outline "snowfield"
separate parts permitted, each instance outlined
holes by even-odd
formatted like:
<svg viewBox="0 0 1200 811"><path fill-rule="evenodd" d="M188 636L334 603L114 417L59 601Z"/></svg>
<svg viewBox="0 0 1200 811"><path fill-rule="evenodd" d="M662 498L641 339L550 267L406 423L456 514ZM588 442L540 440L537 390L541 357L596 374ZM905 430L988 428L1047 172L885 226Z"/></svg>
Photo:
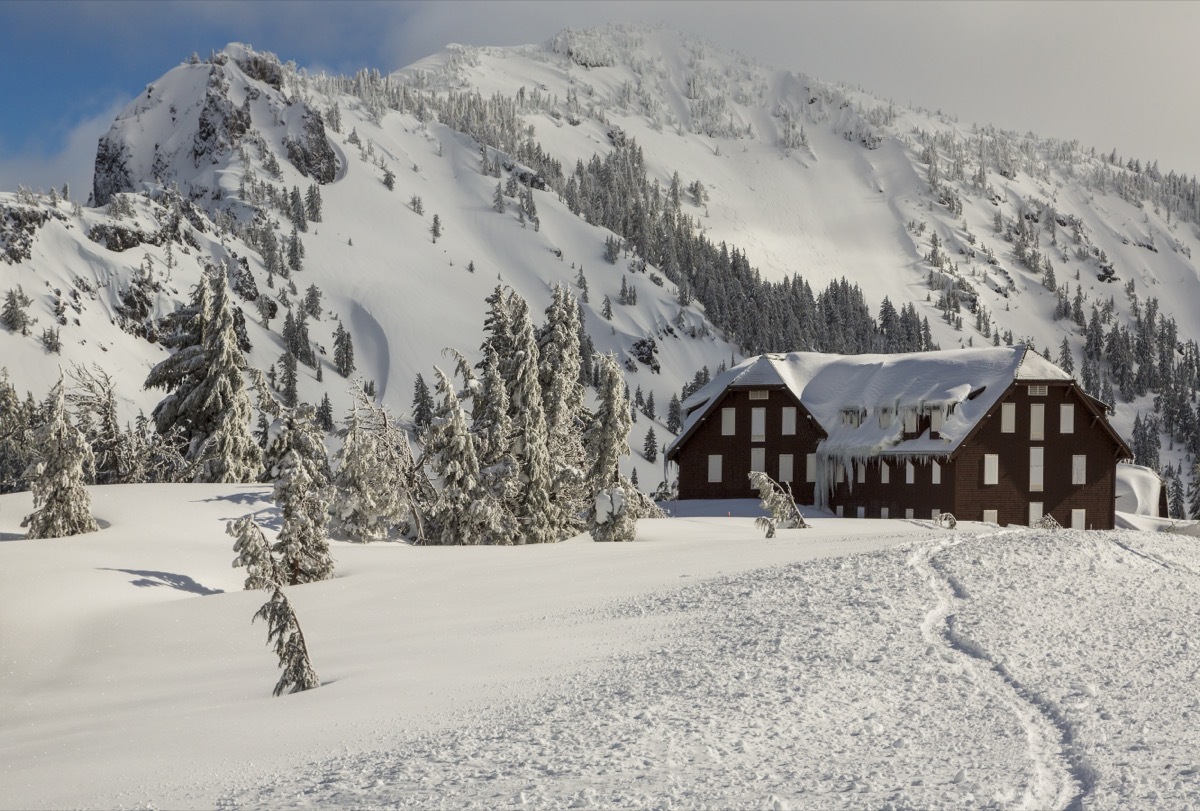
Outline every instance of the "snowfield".
<svg viewBox="0 0 1200 811"><path fill-rule="evenodd" d="M263 486L142 485L91 489L101 532L65 539L26 541L18 522L30 507L28 493L0 497L0 807L827 807L1200 807L1200 548L1191 537L1162 533L1045 531L961 523L955 532L919 522L814 518L812 530L784 530L768 541L753 527L751 502L678 504L685 516L641 523L636 544L594 544L585 534L556 545L503 548L334 543L337 578L290 589L322 688L273 700L276 666L262 625L249 620L267 594L244 592L223 522L253 512L270 526L275 511Z"/></svg>

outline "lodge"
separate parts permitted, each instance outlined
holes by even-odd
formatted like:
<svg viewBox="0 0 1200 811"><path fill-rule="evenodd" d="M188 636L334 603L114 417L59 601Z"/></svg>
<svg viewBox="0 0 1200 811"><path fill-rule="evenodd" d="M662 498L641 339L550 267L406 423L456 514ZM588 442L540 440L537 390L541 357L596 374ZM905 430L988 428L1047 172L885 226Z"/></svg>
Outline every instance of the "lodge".
<svg viewBox="0 0 1200 811"><path fill-rule="evenodd" d="M680 499L754 498L747 474L757 469L790 486L799 504L814 504L846 517L930 519L948 511L960 520L1033 525L1048 514L1063 526L1084 529L1112 529L1115 518L1116 464L1133 454L1107 420L1108 406L1085 393L1069 374L1025 347L996 347L889 355L768 354L750 358L719 375L683 403L685 421L680 434L667 450L667 459L677 465Z"/></svg>

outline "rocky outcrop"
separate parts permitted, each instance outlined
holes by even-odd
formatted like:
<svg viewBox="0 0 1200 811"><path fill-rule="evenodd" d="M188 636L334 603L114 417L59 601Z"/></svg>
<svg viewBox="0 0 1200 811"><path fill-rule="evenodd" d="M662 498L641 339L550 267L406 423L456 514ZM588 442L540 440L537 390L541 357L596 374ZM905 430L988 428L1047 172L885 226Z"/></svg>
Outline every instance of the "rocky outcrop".
<svg viewBox="0 0 1200 811"><path fill-rule="evenodd" d="M134 190L129 167L130 156L128 147L117 131L113 130L100 138L95 161L92 200L92 204L98 207L107 205L115 194Z"/></svg>

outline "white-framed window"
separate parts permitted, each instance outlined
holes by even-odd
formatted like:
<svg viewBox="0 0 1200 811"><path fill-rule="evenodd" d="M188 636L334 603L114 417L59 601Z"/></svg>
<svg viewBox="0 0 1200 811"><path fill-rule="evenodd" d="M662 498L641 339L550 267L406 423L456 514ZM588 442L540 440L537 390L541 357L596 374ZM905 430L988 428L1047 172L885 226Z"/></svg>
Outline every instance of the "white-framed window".
<svg viewBox="0 0 1200 811"><path fill-rule="evenodd" d="M939 432L943 426L944 414L941 408L932 409L930 416L931 420L931 424L930 428L931 432Z"/></svg>
<svg viewBox="0 0 1200 811"><path fill-rule="evenodd" d="M865 518L865 506L858 506L856 509L856 517L860 519Z"/></svg>
<svg viewBox="0 0 1200 811"><path fill-rule="evenodd" d="M1073 509L1071 513L1071 529L1078 529L1080 530L1087 529L1086 520L1086 509Z"/></svg>
<svg viewBox="0 0 1200 811"><path fill-rule="evenodd" d="M1039 522L1043 515L1043 502L1030 502L1028 510L1029 514L1028 523L1029 526L1033 526Z"/></svg>
<svg viewBox="0 0 1200 811"><path fill-rule="evenodd" d="M1060 407L1060 433L1067 434L1074 432L1074 404L1062 404Z"/></svg>
<svg viewBox="0 0 1200 811"><path fill-rule="evenodd" d="M879 411L878 416L879 426L882 428L888 428L892 425L893 417L892 410L888 408L884 408Z"/></svg>
<svg viewBox="0 0 1200 811"><path fill-rule="evenodd" d="M914 512L912 508L905 508L905 519L911 520L914 516Z"/></svg>
<svg viewBox="0 0 1200 811"><path fill-rule="evenodd" d="M931 468L932 484L941 484L941 467L939 463L935 461L931 461Z"/></svg>
<svg viewBox="0 0 1200 811"><path fill-rule="evenodd" d="M765 440L766 409L763 407L756 407L751 409L751 442L761 442Z"/></svg>
<svg viewBox="0 0 1200 811"><path fill-rule="evenodd" d="M815 453L810 453L806 455L806 466L805 481L809 483L814 483L816 480L817 464L817 458Z"/></svg>
<svg viewBox="0 0 1200 811"><path fill-rule="evenodd" d="M1001 433L1015 433L1015 418L1016 408L1015 403L1003 403L1001 406Z"/></svg>
<svg viewBox="0 0 1200 811"><path fill-rule="evenodd" d="M788 436L796 434L797 409L793 406L786 406L782 408L782 429L781 433Z"/></svg>
<svg viewBox="0 0 1200 811"><path fill-rule="evenodd" d="M835 513L839 518L844 516L844 509L843 505L837 505Z"/></svg>
<svg viewBox="0 0 1200 811"><path fill-rule="evenodd" d="M1032 397L1045 397L1048 393L1048 386L1043 384L1041 385L1032 385L1028 386L1028 394Z"/></svg>
<svg viewBox="0 0 1200 811"><path fill-rule="evenodd" d="M939 520L940 516L940 508L933 508L931 512L931 519L935 522Z"/></svg>
<svg viewBox="0 0 1200 811"><path fill-rule="evenodd" d="M918 421L916 411L911 409L907 409L904 414L904 425L903 429L905 433L916 433Z"/></svg>
<svg viewBox="0 0 1200 811"><path fill-rule="evenodd" d="M994 485L998 484L998 454L984 454L984 462L983 485Z"/></svg>
<svg viewBox="0 0 1200 811"><path fill-rule="evenodd" d="M1029 481L1029 488L1030 492L1042 492L1044 483L1044 448L1040 447L1030 447L1030 454Z"/></svg>
<svg viewBox="0 0 1200 811"><path fill-rule="evenodd" d="M722 455L708 455L708 483L720 483L722 480Z"/></svg>
<svg viewBox="0 0 1200 811"><path fill-rule="evenodd" d="M857 463L856 462L857 483L866 483L866 475L867 465L865 461Z"/></svg>
<svg viewBox="0 0 1200 811"><path fill-rule="evenodd" d="M1073 455L1072 460L1072 485L1083 485L1087 483L1086 476L1086 463L1087 459L1086 455Z"/></svg>
<svg viewBox="0 0 1200 811"><path fill-rule="evenodd" d="M880 519L889 519L889 507L880 507Z"/></svg>
<svg viewBox="0 0 1200 811"><path fill-rule="evenodd" d="M1045 408L1044 404L1030 404L1030 440L1043 440L1045 435L1044 426L1044 414Z"/></svg>
<svg viewBox="0 0 1200 811"><path fill-rule="evenodd" d="M998 510L992 509L985 509L983 512L983 522L987 523L998 524Z"/></svg>
<svg viewBox="0 0 1200 811"><path fill-rule="evenodd" d="M736 411L735 407L724 407L722 410L722 435L727 436L735 435Z"/></svg>
<svg viewBox="0 0 1200 811"><path fill-rule="evenodd" d="M906 463L906 484L913 484L915 480L915 468L913 463L910 461Z"/></svg>
<svg viewBox="0 0 1200 811"><path fill-rule="evenodd" d="M794 471L794 459L793 454L780 454L779 459L779 481L782 483L789 483L793 481Z"/></svg>
<svg viewBox="0 0 1200 811"><path fill-rule="evenodd" d="M835 483L839 484L844 482L846 478L846 473L844 464L838 461L835 465Z"/></svg>
<svg viewBox="0 0 1200 811"><path fill-rule="evenodd" d="M765 448L751 448L750 453L750 470L755 471L766 472L765 457Z"/></svg>
<svg viewBox="0 0 1200 811"><path fill-rule="evenodd" d="M769 399L769 390L750 390L748 394L750 400L764 400Z"/></svg>
<svg viewBox="0 0 1200 811"><path fill-rule="evenodd" d="M884 484L890 483L890 465L888 461L881 459L880 462L880 482Z"/></svg>

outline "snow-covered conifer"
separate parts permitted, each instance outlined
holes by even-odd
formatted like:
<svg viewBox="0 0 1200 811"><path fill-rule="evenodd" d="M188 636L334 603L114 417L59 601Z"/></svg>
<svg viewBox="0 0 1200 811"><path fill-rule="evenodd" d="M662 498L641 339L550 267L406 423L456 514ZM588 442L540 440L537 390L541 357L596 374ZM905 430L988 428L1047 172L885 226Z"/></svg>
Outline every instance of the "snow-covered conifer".
<svg viewBox="0 0 1200 811"><path fill-rule="evenodd" d="M756 519L756 526L764 529L767 538L774 537L777 528L807 528L808 526L799 510L791 493L790 488L786 490L768 476L764 471L751 471L749 475L752 487L759 493L762 508L770 512L770 516L761 516Z"/></svg>
<svg viewBox="0 0 1200 811"><path fill-rule="evenodd" d="M271 599L258 610L253 619L262 619L268 623L268 643L274 642L274 649L279 659L279 666L283 671L273 691L275 698L286 692L294 693L319 687L319 680L312 666L303 635L293 608L279 584L273 587Z"/></svg>
<svg viewBox="0 0 1200 811"><path fill-rule="evenodd" d="M581 363L576 301L564 285L555 285L551 304L546 311L546 323L539 332L539 352L540 376L550 452L554 468L554 498L564 524L573 523L582 506L584 455L580 432L580 426L583 409L584 390L577 376L563 371L578 368Z"/></svg>
<svg viewBox="0 0 1200 811"><path fill-rule="evenodd" d="M314 283L307 288L303 306L305 313L313 318L319 320L321 313L321 305L322 293Z"/></svg>
<svg viewBox="0 0 1200 811"><path fill-rule="evenodd" d="M269 482L277 480L282 473L283 462L289 452L296 451L311 480L319 487L326 487L332 479L323 434L317 422L315 409L309 403L302 403L293 409L281 409L270 428L267 446L264 456L264 466L262 480Z"/></svg>
<svg viewBox="0 0 1200 811"><path fill-rule="evenodd" d="M412 407L413 413L413 423L420 430L426 429L432 420L433 410L433 399L429 389L422 375L418 373L414 387L414 395Z"/></svg>
<svg viewBox="0 0 1200 811"><path fill-rule="evenodd" d="M286 452L276 468L278 472L274 488L274 499L282 515L281 528L273 549L279 556L281 570L289 585L293 585L329 579L333 576L334 564L329 547L326 532L328 507L331 500L328 485L312 475L311 466L294 447Z"/></svg>
<svg viewBox="0 0 1200 811"><path fill-rule="evenodd" d="M189 463L205 459L196 472L196 480L207 482L252 482L261 468L259 450L250 433L251 406L242 375L246 363L237 344L225 273L209 270L203 278L194 297L191 317L181 321L185 333L179 337L180 349L152 369L146 381L146 388L164 388L172 391L153 411L157 431L164 436L177 426L187 443L183 456Z"/></svg>
<svg viewBox="0 0 1200 811"><path fill-rule="evenodd" d="M635 489L619 474L618 460L628 453L628 435L630 428L630 409L625 394L625 384L619 367L613 355L601 355L596 362L599 379L599 399L592 424L588 427L584 440L590 464L587 479L587 489L591 502L588 506L589 530L596 541L632 541L636 530L636 515L630 503L630 492Z"/></svg>
<svg viewBox="0 0 1200 811"><path fill-rule="evenodd" d="M441 481L441 486L430 510L428 536L430 542L443 545L475 545L485 542L500 524L500 505L483 487L473 440L451 378L436 367L437 393L441 399L423 442L426 457L435 477Z"/></svg>
<svg viewBox="0 0 1200 811"><path fill-rule="evenodd" d="M1189 509L1189 517L1194 520L1200 520L1200 460L1193 465L1191 472L1191 485Z"/></svg>
<svg viewBox="0 0 1200 811"><path fill-rule="evenodd" d="M298 402L298 368L296 356L289 348L284 355L280 362L280 388L281 400L285 406L291 408L296 406Z"/></svg>
<svg viewBox="0 0 1200 811"><path fill-rule="evenodd" d="M545 415L539 379L539 355L527 303L521 296L513 294L511 301L513 320L513 352L502 365L503 375L509 388L510 411L515 439L513 449L519 472L519 490L513 511L521 525L521 541L528 543L555 542L558 538L562 517L555 509L551 499L552 473Z"/></svg>
<svg viewBox="0 0 1200 811"><path fill-rule="evenodd" d="M28 328L32 321L26 310L32 301L24 292L20 286L15 289L9 289L6 294L3 307L0 311L0 321L8 330L28 336Z"/></svg>
<svg viewBox="0 0 1200 811"><path fill-rule="evenodd" d="M442 234L442 227L439 215L435 213L431 222L430 231L433 243L436 243L438 239Z"/></svg>
<svg viewBox="0 0 1200 811"><path fill-rule="evenodd" d="M247 568L247 577L244 584L244 590L253 590L281 585L284 578L271 551L271 547L260 527L250 514L240 519L227 523L226 532L235 539L234 548L236 555L232 566Z"/></svg>
<svg viewBox="0 0 1200 811"><path fill-rule="evenodd" d="M658 448L657 436L652 425L648 430L643 443L643 455L646 460L650 462L655 462L657 458Z"/></svg>
<svg viewBox="0 0 1200 811"><path fill-rule="evenodd" d="M27 537L32 539L62 537L99 530L91 512L90 496L84 487L84 468L93 464L93 454L84 437L66 418L63 381L61 377L50 393L44 407L45 421L34 434L34 447L38 460L28 475L33 497L34 510L21 524L28 527Z"/></svg>

